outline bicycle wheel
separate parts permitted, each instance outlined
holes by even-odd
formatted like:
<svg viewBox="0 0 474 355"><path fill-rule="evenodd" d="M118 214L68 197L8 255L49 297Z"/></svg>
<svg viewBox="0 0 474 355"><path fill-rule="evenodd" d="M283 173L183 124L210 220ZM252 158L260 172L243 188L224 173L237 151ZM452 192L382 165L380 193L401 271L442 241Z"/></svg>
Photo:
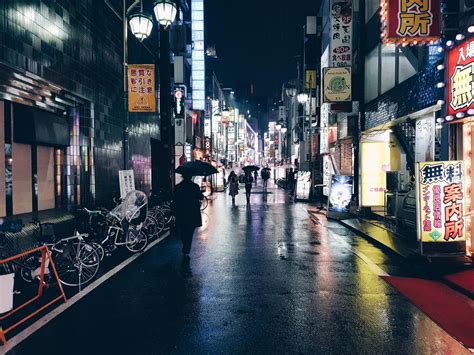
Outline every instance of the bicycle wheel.
<svg viewBox="0 0 474 355"><path fill-rule="evenodd" d="M85 284L91 280L96 274L99 268L100 258L95 248L91 245L78 241L73 242L59 242L53 246L53 258L56 268L61 283L68 286L77 286Z"/></svg>
<svg viewBox="0 0 474 355"><path fill-rule="evenodd" d="M102 261L105 255L105 251L103 247L100 243L94 242L90 242L89 244L96 250L99 257L99 260Z"/></svg>
<svg viewBox="0 0 474 355"><path fill-rule="evenodd" d="M137 253L143 251L146 247L148 243L148 239L146 235L143 231L142 229L135 228L131 226L128 230L126 238L126 243L125 245L128 250L134 253Z"/></svg>
<svg viewBox="0 0 474 355"><path fill-rule="evenodd" d="M165 224L163 219L159 218L158 219L154 217L150 216L147 219L144 223L143 229L147 235L148 238L153 238L158 236L161 232L163 229Z"/></svg>

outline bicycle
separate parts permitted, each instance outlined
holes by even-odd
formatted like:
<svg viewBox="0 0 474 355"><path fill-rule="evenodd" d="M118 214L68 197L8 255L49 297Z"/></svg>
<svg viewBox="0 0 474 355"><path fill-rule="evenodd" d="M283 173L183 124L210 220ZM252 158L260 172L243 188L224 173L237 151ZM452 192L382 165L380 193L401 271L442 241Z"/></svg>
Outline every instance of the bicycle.
<svg viewBox="0 0 474 355"><path fill-rule="evenodd" d="M83 238L88 235L80 234L54 241L54 233L50 235L44 235L43 230L44 227L53 227L51 223L42 224L39 220L33 220L33 225L39 233L38 240L40 244L48 246L57 271L60 282L65 285L70 286L80 286L87 283L94 278L99 268L100 258L93 246L85 242ZM10 265L4 265L4 267L10 267L11 271L18 272L23 280L28 283L38 280L41 273L41 256L32 255L23 261L12 261ZM47 285L51 279L52 270L50 268L49 261L47 258L45 268L44 281ZM5 257L5 248L3 247L2 257ZM3 241L5 236L3 232L1 235Z"/></svg>

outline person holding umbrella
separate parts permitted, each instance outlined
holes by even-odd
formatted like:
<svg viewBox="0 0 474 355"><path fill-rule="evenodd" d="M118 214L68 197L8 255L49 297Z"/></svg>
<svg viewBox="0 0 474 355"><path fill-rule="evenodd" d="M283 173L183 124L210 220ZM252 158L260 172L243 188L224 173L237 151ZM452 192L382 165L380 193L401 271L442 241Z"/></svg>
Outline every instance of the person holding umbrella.
<svg viewBox="0 0 474 355"><path fill-rule="evenodd" d="M218 172L212 165L202 162L196 161L194 162L186 163L176 169L176 172L182 175L183 179L175 188L174 200L172 207L173 213L176 219L176 225L179 231L183 245L182 252L186 261L190 260L190 252L194 233L196 228L202 226L202 221L200 207L201 202L204 198L200 186L195 183L191 180L193 176L208 176Z"/></svg>
<svg viewBox="0 0 474 355"><path fill-rule="evenodd" d="M232 202L234 206L235 204L235 197L238 193L239 189L239 183L238 178L234 171L231 171L228 178L229 194L232 198Z"/></svg>
<svg viewBox="0 0 474 355"><path fill-rule="evenodd" d="M254 180L252 176L252 172L254 171L258 171L259 169L258 167L254 165L249 165L251 166L245 166L243 169L245 173L244 179L245 187L246 192L247 204L250 204L250 197L252 186L252 184Z"/></svg>

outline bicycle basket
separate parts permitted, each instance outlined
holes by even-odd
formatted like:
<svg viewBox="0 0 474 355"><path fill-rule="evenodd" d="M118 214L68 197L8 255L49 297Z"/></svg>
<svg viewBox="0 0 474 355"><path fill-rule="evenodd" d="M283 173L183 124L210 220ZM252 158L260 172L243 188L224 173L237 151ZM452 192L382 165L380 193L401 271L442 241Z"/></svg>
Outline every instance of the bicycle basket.
<svg viewBox="0 0 474 355"><path fill-rule="evenodd" d="M145 219L147 214L148 206L148 199L145 193L135 190L131 191L126 195L122 204L122 214L124 219L129 223L135 225L142 223Z"/></svg>

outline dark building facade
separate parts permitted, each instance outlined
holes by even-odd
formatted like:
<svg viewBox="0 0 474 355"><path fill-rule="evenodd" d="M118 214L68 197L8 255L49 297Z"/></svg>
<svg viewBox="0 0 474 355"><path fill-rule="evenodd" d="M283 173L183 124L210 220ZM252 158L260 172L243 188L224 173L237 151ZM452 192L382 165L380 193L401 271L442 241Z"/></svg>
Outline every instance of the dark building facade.
<svg viewBox="0 0 474 355"><path fill-rule="evenodd" d="M151 139L159 139L159 114L136 113L125 116L124 102L122 21L119 17L119 3L114 11L103 1L71 1L65 0L17 1L5 0L0 3L0 174L0 216L53 208L71 208L75 206L106 202L119 193L118 171L127 165L135 171L136 188L148 192L151 187ZM128 41L129 63L156 63L153 48L145 48L129 32ZM32 129L37 133L28 139L19 137L18 132ZM155 38L150 38L148 44L158 43L155 24ZM39 139L41 131L48 132L46 139ZM124 155L124 142L129 146L128 156ZM18 125L20 118L25 125ZM34 128L27 123L33 122Z"/></svg>

